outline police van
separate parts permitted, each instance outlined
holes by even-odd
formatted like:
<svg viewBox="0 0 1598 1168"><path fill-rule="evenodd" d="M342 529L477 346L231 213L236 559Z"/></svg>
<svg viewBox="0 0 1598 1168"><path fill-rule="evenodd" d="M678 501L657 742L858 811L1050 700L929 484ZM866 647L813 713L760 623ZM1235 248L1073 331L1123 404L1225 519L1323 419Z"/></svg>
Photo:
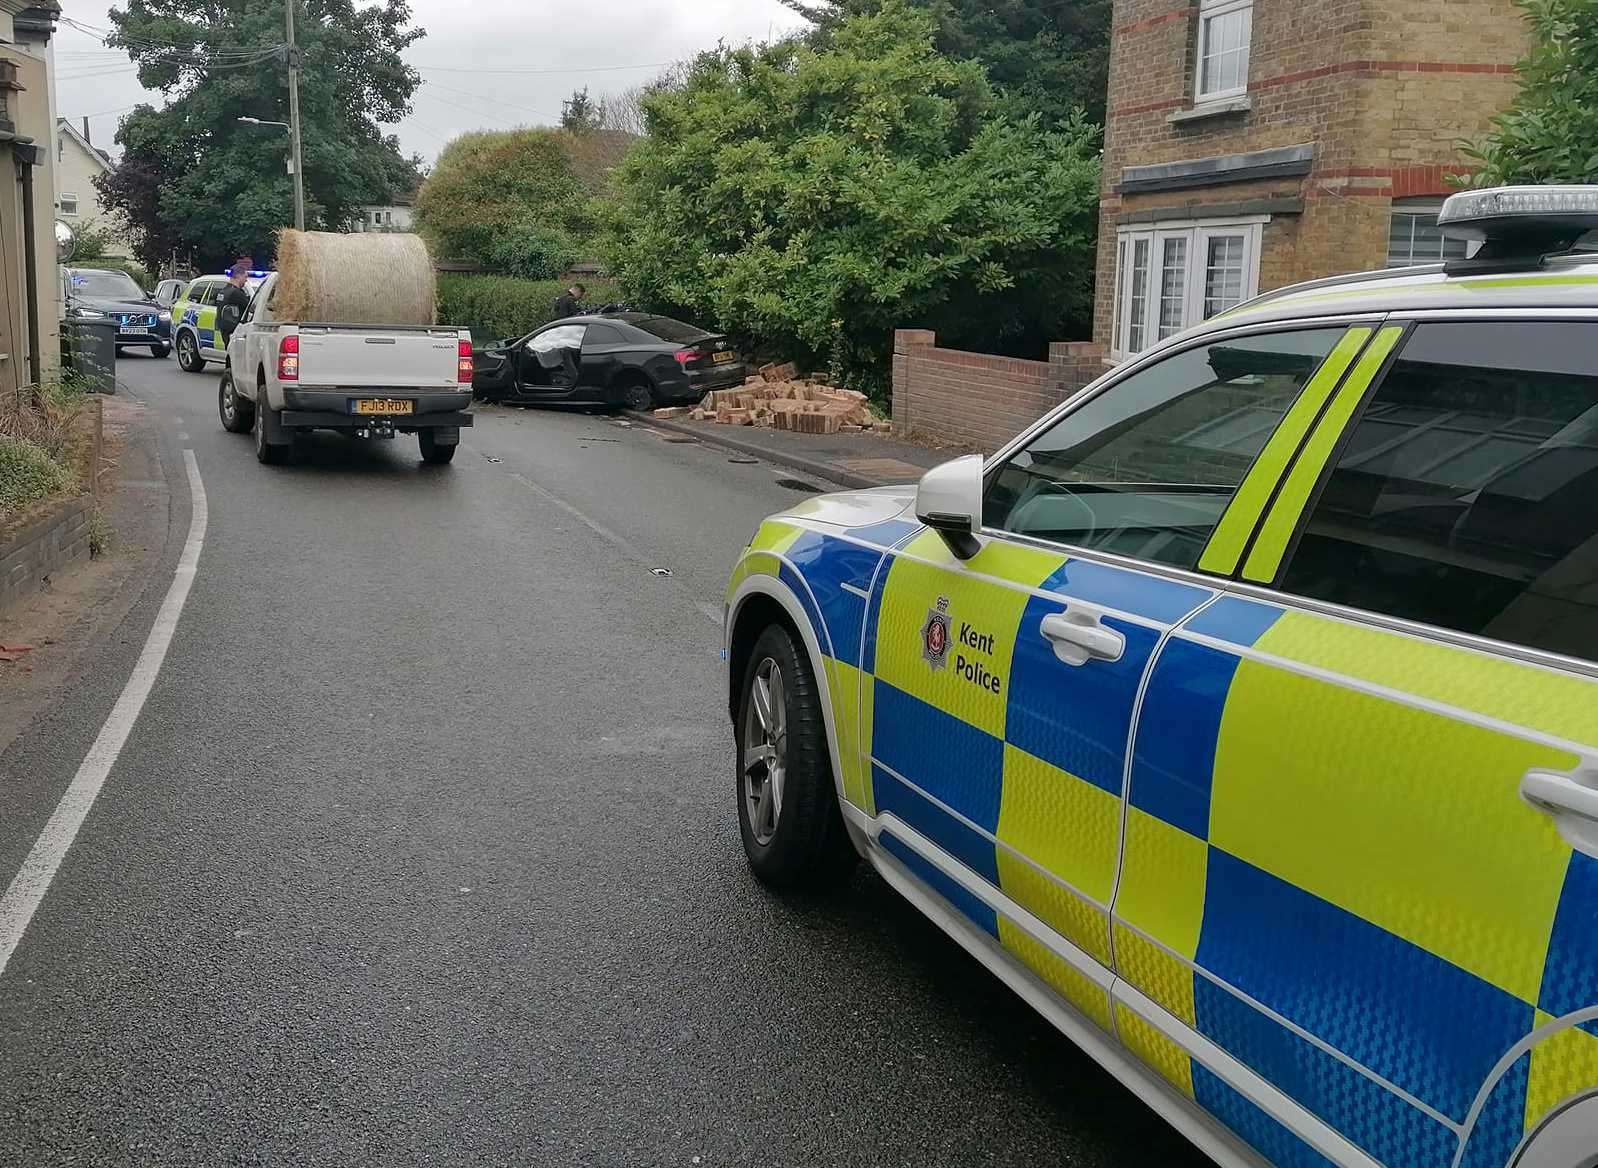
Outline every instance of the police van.
<svg viewBox="0 0 1598 1168"><path fill-rule="evenodd" d="M179 366L185 371L193 373L203 372L207 363L226 364L225 340L215 325L220 295L232 276L231 270L223 274L202 276L191 282L172 306L174 341ZM252 297L271 273L264 271L250 271L244 288Z"/></svg>
<svg viewBox="0 0 1598 1168"><path fill-rule="evenodd" d="M1440 217L1445 233L1480 243L1468 260L1297 285L1243 304L1112 371L986 460L968 456L929 472L918 486L815 498L763 523L728 585L726 635L741 833L752 870L775 889L837 884L860 859L1219 1164L1411 1168L1590 1168L1598 1159L1598 256L1574 248L1598 222L1598 188L1511 188L1456 194Z"/></svg>

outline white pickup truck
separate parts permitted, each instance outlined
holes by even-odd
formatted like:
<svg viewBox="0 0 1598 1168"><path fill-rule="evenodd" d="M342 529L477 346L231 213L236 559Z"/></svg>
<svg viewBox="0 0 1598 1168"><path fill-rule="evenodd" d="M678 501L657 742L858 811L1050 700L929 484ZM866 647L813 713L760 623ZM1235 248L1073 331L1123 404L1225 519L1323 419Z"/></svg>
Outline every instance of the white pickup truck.
<svg viewBox="0 0 1598 1168"><path fill-rule="evenodd" d="M392 439L396 432L418 434L423 461L446 464L454 457L462 429L471 426L473 358L469 331L451 328L332 324L274 319L273 307L278 278L274 273L258 290L227 348L227 363L219 388L219 411L223 427L234 434L253 431L257 458L264 463L282 462L292 451L296 434L331 428L361 439Z"/></svg>

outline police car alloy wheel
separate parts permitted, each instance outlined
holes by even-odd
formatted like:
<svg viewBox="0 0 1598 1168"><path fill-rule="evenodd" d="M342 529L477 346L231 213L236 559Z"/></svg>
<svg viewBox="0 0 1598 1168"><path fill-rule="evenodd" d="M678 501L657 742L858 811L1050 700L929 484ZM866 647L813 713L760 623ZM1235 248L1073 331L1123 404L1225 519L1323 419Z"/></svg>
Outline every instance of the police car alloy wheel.
<svg viewBox="0 0 1598 1168"><path fill-rule="evenodd" d="M192 333L184 332L179 334L176 345L179 366L186 372L199 372L203 370L204 362L199 352L196 340Z"/></svg>
<svg viewBox="0 0 1598 1168"><path fill-rule="evenodd" d="M787 628L774 624L761 634L751 652L742 685L738 718L735 725L739 771L737 779L740 827L747 857L756 876L766 884L783 889L825 888L836 884L850 872L857 858L839 811L818 687L808 659Z"/></svg>

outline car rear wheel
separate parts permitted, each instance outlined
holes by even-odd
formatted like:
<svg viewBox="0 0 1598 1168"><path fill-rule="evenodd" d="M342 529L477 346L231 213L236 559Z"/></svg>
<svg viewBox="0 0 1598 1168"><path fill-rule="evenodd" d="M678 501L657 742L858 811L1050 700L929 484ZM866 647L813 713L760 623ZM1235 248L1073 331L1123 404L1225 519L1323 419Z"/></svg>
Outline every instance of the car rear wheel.
<svg viewBox="0 0 1598 1168"><path fill-rule="evenodd" d="M258 389L258 398L253 413L253 431L256 457L260 463L267 465L281 464L287 460L293 450L292 444L277 445L269 441L271 431L276 429L277 411L272 411L266 403L264 389Z"/></svg>
<svg viewBox="0 0 1598 1168"><path fill-rule="evenodd" d="M176 345L178 364L184 372L197 373L203 371L204 361L199 351L196 339L192 333L184 332L179 334Z"/></svg>
<svg viewBox="0 0 1598 1168"><path fill-rule="evenodd" d="M808 658L787 627L772 625L762 632L751 653L743 681L735 730L738 759L738 804L741 833L751 869L763 883L782 890L823 889L838 885L852 870L858 858L848 838L837 799L818 687Z"/></svg>
<svg viewBox="0 0 1598 1168"><path fill-rule="evenodd" d="M625 408L640 412L652 409L656 403L652 384L642 380L632 380L622 387L622 401Z"/></svg>
<svg viewBox="0 0 1598 1168"><path fill-rule="evenodd" d="M441 442L432 430L420 430L418 434L421 455L424 462L437 465L447 464L452 461L458 448L458 442Z"/></svg>
<svg viewBox="0 0 1598 1168"><path fill-rule="evenodd" d="M218 396L219 414L223 428L230 433L243 434L252 430L255 412L254 404L243 399L237 394L230 369L224 372L220 382Z"/></svg>

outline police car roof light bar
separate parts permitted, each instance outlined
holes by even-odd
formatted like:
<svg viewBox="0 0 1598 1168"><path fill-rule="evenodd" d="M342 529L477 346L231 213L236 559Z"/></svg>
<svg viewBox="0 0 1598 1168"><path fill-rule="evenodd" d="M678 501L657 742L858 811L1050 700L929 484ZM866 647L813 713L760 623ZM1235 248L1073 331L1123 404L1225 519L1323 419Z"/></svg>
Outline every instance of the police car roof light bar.
<svg viewBox="0 0 1598 1168"><path fill-rule="evenodd" d="M1437 221L1440 231L1447 237L1482 242L1474 257L1447 262L1444 270L1449 276L1541 268L1547 256L1570 251L1583 235L1598 228L1598 186L1563 186L1515 186L1462 192L1447 199Z"/></svg>

